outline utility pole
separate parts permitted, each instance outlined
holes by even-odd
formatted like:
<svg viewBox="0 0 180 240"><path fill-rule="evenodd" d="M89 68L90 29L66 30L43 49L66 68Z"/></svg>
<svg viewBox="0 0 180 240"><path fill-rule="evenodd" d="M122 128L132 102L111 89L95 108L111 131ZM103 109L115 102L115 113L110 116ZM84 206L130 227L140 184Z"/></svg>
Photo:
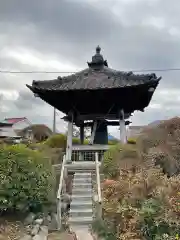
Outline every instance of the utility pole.
<svg viewBox="0 0 180 240"><path fill-rule="evenodd" d="M0 112L2 112L2 104L3 98L3 94L0 94Z"/></svg>
<svg viewBox="0 0 180 240"><path fill-rule="evenodd" d="M53 118L53 134L57 133L56 132L56 109L54 107Z"/></svg>

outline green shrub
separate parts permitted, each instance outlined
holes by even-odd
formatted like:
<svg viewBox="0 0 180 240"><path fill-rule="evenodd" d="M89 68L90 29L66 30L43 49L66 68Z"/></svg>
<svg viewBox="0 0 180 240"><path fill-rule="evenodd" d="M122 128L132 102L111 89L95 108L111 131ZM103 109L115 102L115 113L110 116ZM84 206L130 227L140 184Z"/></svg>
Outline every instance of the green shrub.
<svg viewBox="0 0 180 240"><path fill-rule="evenodd" d="M136 139L128 139L127 142L129 144L136 144Z"/></svg>
<svg viewBox="0 0 180 240"><path fill-rule="evenodd" d="M80 139L78 138L74 138L73 137L72 142L74 145L79 145L80 143ZM86 139L85 139L83 144L86 145L90 144L88 143L90 142Z"/></svg>
<svg viewBox="0 0 180 240"><path fill-rule="evenodd" d="M63 134L57 134L52 136L42 143L40 143L41 146L45 145L52 148L62 148L64 152L65 151L67 142L67 136ZM78 138L74 138L73 137L72 142L75 145L79 145L80 143L80 139ZM86 145L90 143L89 142L88 140L84 140L84 144ZM34 144L37 146L38 146L38 144Z"/></svg>
<svg viewBox="0 0 180 240"><path fill-rule="evenodd" d="M4 144L4 140L2 139L0 139L0 144Z"/></svg>
<svg viewBox="0 0 180 240"><path fill-rule="evenodd" d="M41 153L37 151L29 149L24 145L18 145L2 147L0 150L0 211L23 211L25 212L29 210L38 211L44 206L48 206L51 202L54 197L53 189L55 184L52 172L50 161Z"/></svg>
<svg viewBox="0 0 180 240"><path fill-rule="evenodd" d="M110 178L115 179L119 174L118 164L119 158L117 157L119 152L120 150L121 152L121 147L119 145L115 145L111 147L110 148L107 152L105 152L103 161L101 166L101 170L104 174L106 178Z"/></svg>
<svg viewBox="0 0 180 240"><path fill-rule="evenodd" d="M37 150L43 154L50 159L52 165L55 164L60 164L63 160L64 150L60 148L50 147L47 145L43 143L35 143L37 144L32 144L28 145L29 148L35 150Z"/></svg>
<svg viewBox="0 0 180 240"><path fill-rule="evenodd" d="M63 148L61 149L65 150L66 146L67 137L63 134L58 134L54 135L47 139L44 143L46 145L52 148Z"/></svg>
<svg viewBox="0 0 180 240"><path fill-rule="evenodd" d="M92 229L96 234L97 232L98 237L101 238L105 239L106 240L116 240L116 236L113 230L110 225L105 222L106 221L100 220L94 220L94 222L92 224Z"/></svg>
<svg viewBox="0 0 180 240"><path fill-rule="evenodd" d="M84 145L88 145L89 144L89 140L85 139L84 141Z"/></svg>
<svg viewBox="0 0 180 240"><path fill-rule="evenodd" d="M129 144L123 145L119 145L119 144L117 145L113 145L104 155L104 159L101 165L101 170L104 174L106 178L115 179L119 176L120 169L120 165L124 160L126 163L126 159L131 159L135 161L136 163L136 159L140 158L139 153L136 147L136 145L127 145Z"/></svg>
<svg viewBox="0 0 180 240"><path fill-rule="evenodd" d="M116 140L109 140L108 143L108 145L114 145L118 144L118 141Z"/></svg>
<svg viewBox="0 0 180 240"><path fill-rule="evenodd" d="M73 138L72 141L73 144L78 145L80 144L80 139L78 138Z"/></svg>
<svg viewBox="0 0 180 240"><path fill-rule="evenodd" d="M179 232L179 228L177 228L176 224L172 225L168 224L168 222L164 219L160 218L161 215L163 215L164 208L163 207L163 203L156 199L150 198L152 199L148 199L143 202L141 208L139 212L140 215L143 220L141 223L141 230L143 234L146 238L147 239L152 240L150 239L155 239L159 240L163 239L163 235L165 235L176 238L175 237L176 233L177 233Z"/></svg>

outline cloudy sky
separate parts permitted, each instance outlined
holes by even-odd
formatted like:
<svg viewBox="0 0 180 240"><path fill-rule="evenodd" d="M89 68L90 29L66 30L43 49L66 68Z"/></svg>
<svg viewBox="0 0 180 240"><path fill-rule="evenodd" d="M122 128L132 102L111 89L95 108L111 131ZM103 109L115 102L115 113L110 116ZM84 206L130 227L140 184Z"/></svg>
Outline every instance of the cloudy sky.
<svg viewBox="0 0 180 240"><path fill-rule="evenodd" d="M108 60L109 66L118 70L164 69L169 68L180 68L180 0L174 0L65 0L0 0L0 69L10 71L77 71L87 67L87 61L90 61L97 45L101 45L103 57ZM45 123L52 127L52 121L53 109L41 100L34 97L32 93L24 86L31 83L33 79L38 80L52 79L57 78L57 74L50 73L46 74L38 73L34 74L0 73L0 118L9 117L28 117L32 123ZM153 97L151 103L144 113L135 113L132 119L134 125L146 124L158 119L166 119L175 116L179 116L180 108L180 71L155 72L158 76L162 76L161 82ZM63 114L57 113L57 129L62 132L66 130L63 121L59 119ZM112 128L110 133L117 133L116 129Z"/></svg>

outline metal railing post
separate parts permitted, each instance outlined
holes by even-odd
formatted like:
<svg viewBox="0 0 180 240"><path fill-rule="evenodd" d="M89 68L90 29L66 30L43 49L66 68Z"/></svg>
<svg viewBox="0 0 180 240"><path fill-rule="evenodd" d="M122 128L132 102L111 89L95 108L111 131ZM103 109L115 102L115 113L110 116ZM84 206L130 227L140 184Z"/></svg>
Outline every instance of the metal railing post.
<svg viewBox="0 0 180 240"><path fill-rule="evenodd" d="M63 158L62 166L61 169L60 178L58 190L57 195L57 225L59 231L61 228L62 222L61 203L61 194L63 185L64 177L65 167L66 159L66 155L64 155Z"/></svg>
<svg viewBox="0 0 180 240"><path fill-rule="evenodd" d="M99 166L99 162L98 158L99 158L98 152L96 152L95 155L96 172L97 187L98 191L98 218L101 218L102 216L102 203L101 188L100 179Z"/></svg>

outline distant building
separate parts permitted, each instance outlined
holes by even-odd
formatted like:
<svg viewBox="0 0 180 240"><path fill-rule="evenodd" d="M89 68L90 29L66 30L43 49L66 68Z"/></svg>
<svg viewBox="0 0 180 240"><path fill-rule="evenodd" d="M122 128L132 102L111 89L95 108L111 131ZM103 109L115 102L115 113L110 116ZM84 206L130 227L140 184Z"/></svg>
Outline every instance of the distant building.
<svg viewBox="0 0 180 240"><path fill-rule="evenodd" d="M43 124L36 124L32 125L29 125L29 126L25 128L20 131L19 130L19 135L20 135L24 138L28 138L32 140L33 141L43 141L45 140L52 135L53 135L53 133L51 129L45 125Z"/></svg>
<svg viewBox="0 0 180 240"><path fill-rule="evenodd" d="M17 137L19 132L20 131L25 128L31 125L30 121L25 117L21 117L23 118L6 118L2 121L0 121L0 137Z"/></svg>

